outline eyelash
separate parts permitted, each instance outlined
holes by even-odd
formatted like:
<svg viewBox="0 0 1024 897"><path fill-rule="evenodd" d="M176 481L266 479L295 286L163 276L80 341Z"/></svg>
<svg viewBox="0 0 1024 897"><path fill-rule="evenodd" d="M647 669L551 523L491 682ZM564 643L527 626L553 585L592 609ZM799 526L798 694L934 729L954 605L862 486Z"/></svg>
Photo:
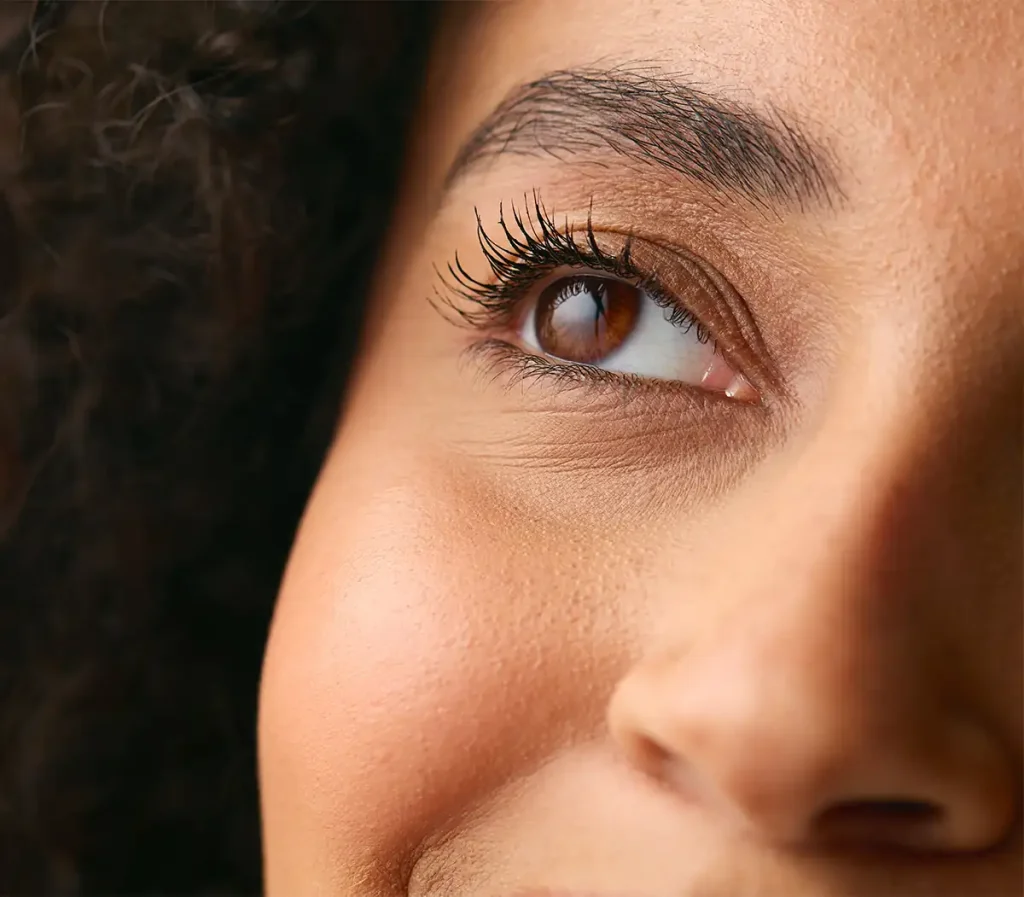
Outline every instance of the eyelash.
<svg viewBox="0 0 1024 897"><path fill-rule="evenodd" d="M560 229L533 191L533 214L522 215L511 205L511 224L507 221L503 205L499 205L499 225L507 246L489 236L476 208L477 238L493 279L485 282L470 275L457 254L447 266L447 274L437 272L445 289L471 305L467 308L446 295L437 298L476 330L491 331L509 327L515 321L520 304L528 290L558 268L591 269L628 281L647 293L656 304L668 311L667 320L687 333L695 328L696 338L704 344L713 338L708 328L661 285L655 273L639 270L631 255L632 237L628 235L621 251L613 255L602 249L596 238L592 218L592 205L580 240L568 220ZM645 378L613 372L583 364L550 360L522 350L505 340L491 338L477 345L499 363L514 365L520 377L554 376L560 384L590 381L606 384L616 382L635 385Z"/></svg>

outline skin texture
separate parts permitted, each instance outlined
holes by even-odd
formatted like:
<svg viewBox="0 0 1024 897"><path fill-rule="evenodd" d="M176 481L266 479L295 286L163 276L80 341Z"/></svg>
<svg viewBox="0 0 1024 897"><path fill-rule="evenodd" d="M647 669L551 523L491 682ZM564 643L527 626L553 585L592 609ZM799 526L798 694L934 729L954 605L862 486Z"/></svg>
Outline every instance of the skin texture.
<svg viewBox="0 0 1024 897"><path fill-rule="evenodd" d="M1022 410L1024 263L1023 11L1001 0L830 3L825 0L745 0L729 3L589 1L454 7L438 39L402 197L373 294L365 341L338 435L304 519L280 597L264 666L259 730L267 893L505 897L542 890L658 897L928 897L1019 894L1022 878ZM636 233L693 253L731 282L756 326L715 334L762 399L754 405L664 385L630 390L512 375L465 352L482 334L454 324L428 300L455 252L473 275L487 279L473 208L493 237L500 211L538 191L555 217L609 235ZM753 203L615 152L497 155L444 186L461 146L510 90L555 71L595 67L665 72L727 99L797 122L836 174L828 201L792 206ZM700 317L725 320L710 301Z"/></svg>

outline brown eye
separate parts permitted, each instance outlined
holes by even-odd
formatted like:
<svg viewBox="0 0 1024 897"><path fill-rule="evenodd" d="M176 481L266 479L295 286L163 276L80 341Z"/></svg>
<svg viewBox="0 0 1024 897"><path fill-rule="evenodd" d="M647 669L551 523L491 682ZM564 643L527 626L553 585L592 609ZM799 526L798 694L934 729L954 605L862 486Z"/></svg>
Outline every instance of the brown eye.
<svg viewBox="0 0 1024 897"><path fill-rule="evenodd" d="M601 361L621 347L632 336L640 317L644 293L639 288L619 280L591 275L560 278L548 286L539 295L535 310L535 337L538 348L550 356L575 363L590 364Z"/></svg>
<svg viewBox="0 0 1024 897"><path fill-rule="evenodd" d="M757 401L757 392L707 338L702 338L694 317L678 305L665 301L643 288L617 278L591 273L578 273L559 277L541 289L534 300L526 303L528 311L517 335L526 349L553 360L596 368L604 371L682 382L744 401Z"/></svg>

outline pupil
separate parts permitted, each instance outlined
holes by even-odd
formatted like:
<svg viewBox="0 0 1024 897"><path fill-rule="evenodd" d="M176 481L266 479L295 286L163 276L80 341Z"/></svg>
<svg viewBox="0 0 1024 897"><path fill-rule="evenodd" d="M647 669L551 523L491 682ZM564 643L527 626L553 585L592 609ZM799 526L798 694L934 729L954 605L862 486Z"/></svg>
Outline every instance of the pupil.
<svg viewBox="0 0 1024 897"><path fill-rule="evenodd" d="M592 365L601 361L625 343L635 328L641 308L641 291L629 284L614 279L590 276L577 276L559 279L544 289L539 297L535 319L537 344L545 353L561 360Z"/></svg>

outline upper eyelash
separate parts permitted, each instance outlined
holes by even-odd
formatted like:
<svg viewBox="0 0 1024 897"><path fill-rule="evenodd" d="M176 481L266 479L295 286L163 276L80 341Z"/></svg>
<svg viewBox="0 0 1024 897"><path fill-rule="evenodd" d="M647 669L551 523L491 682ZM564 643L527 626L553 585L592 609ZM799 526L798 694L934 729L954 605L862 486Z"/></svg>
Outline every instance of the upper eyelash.
<svg viewBox="0 0 1024 897"><path fill-rule="evenodd" d="M512 318L523 293L553 270L562 267L593 268L633 282L670 313L666 320L687 332L695 328L696 338L704 344L711 339L711 333L692 312L680 305L660 284L654 272L643 272L635 265L631 253L632 235L627 235L622 250L614 255L603 250L597 241L593 225L591 204L581 242L567 219L561 230L533 191L533 214L522 215L511 203L512 225L507 221L503 204L499 205L499 226L508 245L504 247L487 234L478 209L474 208L478 241L494 280L484 281L470 275L457 254L447 266L447 276L438 271L442 284L449 292L472 304L471 308L464 307L447 297L439 297L442 303L455 311L462 320L481 329L507 324Z"/></svg>

